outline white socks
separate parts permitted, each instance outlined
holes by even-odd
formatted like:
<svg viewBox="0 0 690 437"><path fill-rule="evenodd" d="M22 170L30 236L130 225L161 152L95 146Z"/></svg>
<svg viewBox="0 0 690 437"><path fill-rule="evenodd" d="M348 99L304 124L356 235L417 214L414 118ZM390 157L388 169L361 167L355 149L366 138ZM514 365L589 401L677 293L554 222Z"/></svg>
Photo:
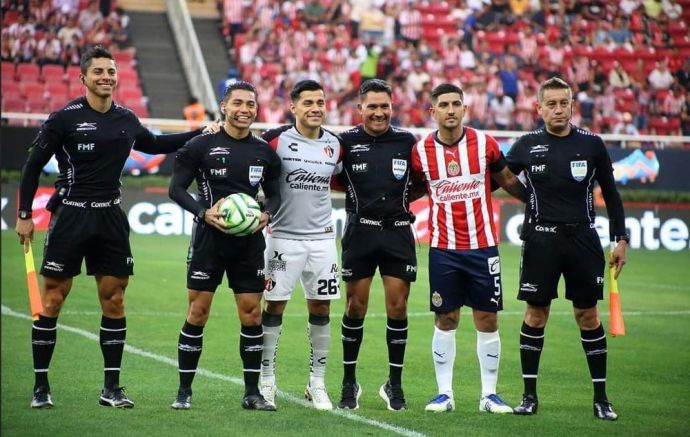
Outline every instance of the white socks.
<svg viewBox="0 0 690 437"><path fill-rule="evenodd" d="M496 389L500 356L501 345L498 330L490 333L477 331L477 354L479 361L481 377L482 391L482 397L496 393Z"/></svg>
<svg viewBox="0 0 690 437"><path fill-rule="evenodd" d="M274 326L269 326L263 325L263 330L264 334L263 339L263 346L261 370L261 384L275 385L275 370L276 356L278 345L278 341L281 333L282 325Z"/></svg>
<svg viewBox="0 0 690 437"><path fill-rule="evenodd" d="M326 365L330 342L330 322L322 325L308 323L308 334L311 346L310 386L325 386L325 377Z"/></svg>
<svg viewBox="0 0 690 437"><path fill-rule="evenodd" d="M455 338L456 330L443 331L434 326L434 332L432 340L432 355L434 363L435 371L439 394L446 394L451 397L453 397L452 381L453 377L453 369L456 353L456 345Z"/></svg>

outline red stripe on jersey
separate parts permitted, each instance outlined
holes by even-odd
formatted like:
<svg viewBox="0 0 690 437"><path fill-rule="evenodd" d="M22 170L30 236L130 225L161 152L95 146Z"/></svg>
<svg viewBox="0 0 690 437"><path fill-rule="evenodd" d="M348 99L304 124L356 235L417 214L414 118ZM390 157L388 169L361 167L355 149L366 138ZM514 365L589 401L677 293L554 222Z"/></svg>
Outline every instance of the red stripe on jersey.
<svg viewBox="0 0 690 437"><path fill-rule="evenodd" d="M433 134L429 134L424 144L424 153L425 153L429 168L428 169L430 179L438 179L439 177L438 165L437 165L435 153L435 142Z"/></svg>
<svg viewBox="0 0 690 437"><path fill-rule="evenodd" d="M477 132L473 129L466 129L466 144L469 161L470 174L476 174L480 173L479 157Z"/></svg>

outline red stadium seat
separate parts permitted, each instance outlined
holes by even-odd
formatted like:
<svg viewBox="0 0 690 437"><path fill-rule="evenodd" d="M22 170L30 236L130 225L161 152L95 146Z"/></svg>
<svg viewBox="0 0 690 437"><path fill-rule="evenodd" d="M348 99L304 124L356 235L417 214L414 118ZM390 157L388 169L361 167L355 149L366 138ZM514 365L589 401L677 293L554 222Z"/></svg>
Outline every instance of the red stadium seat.
<svg viewBox="0 0 690 437"><path fill-rule="evenodd" d="M13 81L15 78L15 64L10 62L2 62L2 71L1 69L2 77L2 82L9 81Z"/></svg>
<svg viewBox="0 0 690 437"><path fill-rule="evenodd" d="M68 93L58 93L50 95L49 104L49 108L51 112L53 112L61 108L67 104L71 100Z"/></svg>
<svg viewBox="0 0 690 437"><path fill-rule="evenodd" d="M148 110L145 105L144 105L140 103L138 104L134 104L125 106L127 107L131 110L139 117L145 118L149 117L149 113Z"/></svg>
<svg viewBox="0 0 690 437"><path fill-rule="evenodd" d="M140 101L143 95L141 88L137 87L126 87L117 89L117 98L123 101L138 100Z"/></svg>
<svg viewBox="0 0 690 437"><path fill-rule="evenodd" d="M40 80L40 71L39 67L35 64L23 63L17 64L16 73L17 78L21 82L36 82Z"/></svg>
<svg viewBox="0 0 690 437"><path fill-rule="evenodd" d="M44 85L40 83L34 82L20 82L20 90L23 96L27 96L31 94L38 95L36 94L44 95Z"/></svg>
<svg viewBox="0 0 690 437"><path fill-rule="evenodd" d="M134 67L135 63L134 61L134 57L132 53L127 51L113 51L112 54L115 60L117 65L120 69L124 67Z"/></svg>
<svg viewBox="0 0 690 437"><path fill-rule="evenodd" d="M18 94L20 94L20 83L16 82L3 78L1 86L2 93L3 95L6 93L10 92L14 92Z"/></svg>
<svg viewBox="0 0 690 437"><path fill-rule="evenodd" d="M79 81L79 77L81 73L80 67L72 65L67 67L65 80L69 83L73 82L74 81Z"/></svg>
<svg viewBox="0 0 690 437"><path fill-rule="evenodd" d="M27 112L32 113L46 113L47 111L47 103L45 100L37 101L30 101L32 100L28 101L26 106L27 108Z"/></svg>
<svg viewBox="0 0 690 437"><path fill-rule="evenodd" d="M48 64L43 66L41 70L41 76L42 80L46 82L63 81L65 76L65 70L63 66L59 65Z"/></svg>
<svg viewBox="0 0 690 437"><path fill-rule="evenodd" d="M85 90L84 86L80 83L70 83L68 87L68 95L70 99L70 100L85 95Z"/></svg>
<svg viewBox="0 0 690 437"><path fill-rule="evenodd" d="M48 81L45 85L45 91L52 96L56 94L63 94L67 95L69 92L68 85L61 81Z"/></svg>
<svg viewBox="0 0 690 437"><path fill-rule="evenodd" d="M648 124L651 132L658 135L676 135L680 133L680 128L681 122L680 118L676 117L650 117Z"/></svg>
<svg viewBox="0 0 690 437"><path fill-rule="evenodd" d="M139 80L137 71L133 69L126 68L124 69L118 69L118 79L120 83L139 84Z"/></svg>
<svg viewBox="0 0 690 437"><path fill-rule="evenodd" d="M25 100L21 99L10 99L3 96L2 101L2 112L26 112L26 104Z"/></svg>

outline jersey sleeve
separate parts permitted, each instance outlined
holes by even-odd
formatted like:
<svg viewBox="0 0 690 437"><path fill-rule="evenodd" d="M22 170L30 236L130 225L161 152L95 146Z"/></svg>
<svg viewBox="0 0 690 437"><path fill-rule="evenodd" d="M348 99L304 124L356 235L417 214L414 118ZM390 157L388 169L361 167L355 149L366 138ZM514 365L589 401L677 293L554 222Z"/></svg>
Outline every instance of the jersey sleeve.
<svg viewBox="0 0 690 437"><path fill-rule="evenodd" d="M29 155L22 171L19 190L19 210L31 211L34 196L38 187L40 173L43 167L63 144L64 134L64 128L58 111L50 115L50 117L45 121L35 139L29 148Z"/></svg>
<svg viewBox="0 0 690 437"><path fill-rule="evenodd" d="M200 152L200 141L191 140L180 149L179 149L175 158L174 167L169 188L169 197L183 208L188 211L197 216L203 207L191 196L187 190L196 176L199 169L202 154Z"/></svg>
<svg viewBox="0 0 690 437"><path fill-rule="evenodd" d="M182 133L155 135L141 124L137 117L133 116L134 121L137 125L135 138L134 149L140 151L151 154L165 154L174 152L183 146L188 141L202 133L203 129L198 129Z"/></svg>
<svg viewBox="0 0 690 437"><path fill-rule="evenodd" d="M623 204L619 193L615 185L615 181L610 157L603 141L600 137L596 137L596 143L595 166L597 174L597 181L601 188L603 197L605 201L607 212L609 219L609 234L612 242L615 237L625 235L625 221Z"/></svg>
<svg viewBox="0 0 690 437"><path fill-rule="evenodd" d="M511 147L508 153L505 157L506 163L511 171L515 174L521 173L526 167L526 161L524 158L524 148L525 136L518 138Z"/></svg>
<svg viewBox="0 0 690 437"><path fill-rule="evenodd" d="M492 136L486 135L486 152L487 160L489 167L491 173L496 173L501 171L506 165L505 159L501 151L498 143Z"/></svg>
<svg viewBox="0 0 690 437"><path fill-rule="evenodd" d="M272 217L277 213L281 203L280 186L279 187L280 179L281 165L280 158L273 149L270 149L270 160L268 168L261 184L265 195L265 209Z"/></svg>

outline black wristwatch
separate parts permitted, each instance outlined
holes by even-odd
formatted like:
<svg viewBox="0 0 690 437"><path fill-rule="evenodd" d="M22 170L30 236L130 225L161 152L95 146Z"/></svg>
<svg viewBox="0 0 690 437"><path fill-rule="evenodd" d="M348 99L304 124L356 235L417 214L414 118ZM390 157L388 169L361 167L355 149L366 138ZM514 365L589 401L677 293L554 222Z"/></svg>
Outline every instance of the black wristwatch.
<svg viewBox="0 0 690 437"><path fill-rule="evenodd" d="M196 217L200 222L204 222L205 220L205 214L207 210L206 208L202 208L197 214Z"/></svg>
<svg viewBox="0 0 690 437"><path fill-rule="evenodd" d="M619 235L621 236L616 236L615 235L614 240L617 244L620 241L624 241L629 244L630 239L629 235Z"/></svg>
<svg viewBox="0 0 690 437"><path fill-rule="evenodd" d="M26 210L19 210L18 213L18 218L24 220L33 218L32 217L32 211Z"/></svg>

